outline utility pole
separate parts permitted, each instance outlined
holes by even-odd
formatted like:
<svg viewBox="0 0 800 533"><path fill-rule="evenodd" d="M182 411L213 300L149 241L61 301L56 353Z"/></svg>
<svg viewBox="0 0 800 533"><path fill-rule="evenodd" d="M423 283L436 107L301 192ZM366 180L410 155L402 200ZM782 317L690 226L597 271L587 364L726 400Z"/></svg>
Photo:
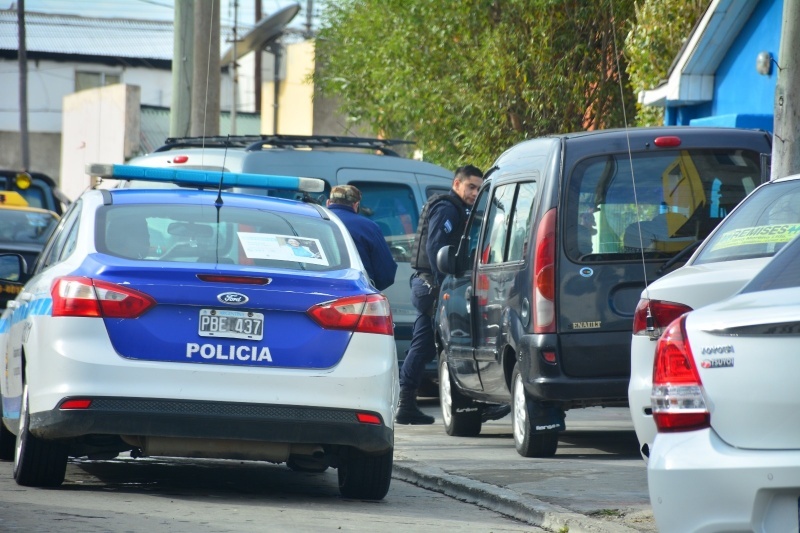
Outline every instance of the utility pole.
<svg viewBox="0 0 800 533"><path fill-rule="evenodd" d="M800 0L784 0L783 7L782 26L779 55L777 63L778 67L774 108L774 137L773 142L771 180L800 172L800 130L800 101L797 97L800 90L800 53L797 49L800 44Z"/></svg>
<svg viewBox="0 0 800 533"><path fill-rule="evenodd" d="M307 0L306 13L306 24L305 39L313 39L313 0Z"/></svg>
<svg viewBox="0 0 800 533"><path fill-rule="evenodd" d="M29 132L28 127L27 77L27 59L26 38L25 15L25 4L24 0L19 0L17 10L18 16L19 60L19 95L20 117L20 142L22 170L27 172L30 168Z"/></svg>
<svg viewBox="0 0 800 533"><path fill-rule="evenodd" d="M194 6L194 45L192 85L192 106L190 126L191 136L214 136L219 135L220 97L220 8L218 0L197 1Z"/></svg>
<svg viewBox="0 0 800 533"><path fill-rule="evenodd" d="M184 137L189 136L192 98L192 92L191 88L193 67L194 0L176 0L174 18L174 38L172 68L172 93L169 137Z"/></svg>
<svg viewBox="0 0 800 533"><path fill-rule="evenodd" d="M276 39L267 47L267 51L271 52L274 58L273 95L273 129L272 134L277 135L278 133L279 116L280 82L280 69L282 50L282 46L280 39Z"/></svg>
<svg viewBox="0 0 800 533"><path fill-rule="evenodd" d="M233 52L232 73L232 103L230 117L230 127L229 131L231 135L235 135L237 133L236 128L239 82L238 75L238 16L238 0L234 0L234 14L233 37Z"/></svg>
<svg viewBox="0 0 800 533"><path fill-rule="evenodd" d="M260 115L261 110L262 73L262 58L263 52L260 50L255 50L255 57L254 69L255 83L254 91L255 99L255 112ZM255 21L257 25L260 22L262 17L262 4L261 0L255 0Z"/></svg>

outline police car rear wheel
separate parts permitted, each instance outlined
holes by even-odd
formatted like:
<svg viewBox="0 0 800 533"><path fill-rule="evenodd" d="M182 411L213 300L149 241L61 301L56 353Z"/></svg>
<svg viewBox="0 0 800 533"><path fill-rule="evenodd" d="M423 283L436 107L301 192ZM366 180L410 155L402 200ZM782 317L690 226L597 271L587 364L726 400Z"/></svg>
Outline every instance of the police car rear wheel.
<svg viewBox="0 0 800 533"><path fill-rule="evenodd" d="M64 480L68 456L66 446L61 442L41 439L33 435L29 431L30 416L28 412L28 386L24 383L20 415L20 425L15 450L13 474L18 485L36 487L53 487L60 486Z"/></svg>
<svg viewBox="0 0 800 533"><path fill-rule="evenodd" d="M379 454L370 454L354 448L347 448L343 453L338 470L338 476L339 488L341 496L347 498L371 500L380 500L384 498L388 491L391 479L393 460L393 448Z"/></svg>
<svg viewBox="0 0 800 533"><path fill-rule="evenodd" d="M525 391L519 367L515 366L512 376L512 431L516 450L522 457L550 457L556 454L558 443L558 432L535 432L529 414L528 404L531 400Z"/></svg>
<svg viewBox="0 0 800 533"><path fill-rule="evenodd" d="M448 366L443 353L439 356L439 384L440 390L439 394L443 420L446 432L449 436L462 436L471 437L480 434L482 422L481 417L481 410L476 402L462 395L456 387L451 377Z"/></svg>

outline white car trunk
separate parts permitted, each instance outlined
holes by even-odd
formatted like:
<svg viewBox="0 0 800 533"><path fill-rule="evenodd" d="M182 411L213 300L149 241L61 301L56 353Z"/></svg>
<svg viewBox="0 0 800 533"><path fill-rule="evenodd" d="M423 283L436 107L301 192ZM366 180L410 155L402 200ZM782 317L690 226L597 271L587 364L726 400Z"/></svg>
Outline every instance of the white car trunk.
<svg viewBox="0 0 800 533"><path fill-rule="evenodd" d="M694 358L704 389L712 427L722 439L732 446L745 449L800 449L800 424L798 418L800 403L800 388L797 383L800 372L800 289L742 294L689 315L687 322L687 333Z"/></svg>

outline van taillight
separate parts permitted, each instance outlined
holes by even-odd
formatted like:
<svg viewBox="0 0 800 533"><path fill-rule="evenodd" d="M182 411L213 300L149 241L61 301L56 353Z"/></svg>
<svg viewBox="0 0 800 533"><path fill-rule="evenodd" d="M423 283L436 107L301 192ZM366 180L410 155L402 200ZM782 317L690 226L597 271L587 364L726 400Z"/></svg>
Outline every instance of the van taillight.
<svg viewBox="0 0 800 533"><path fill-rule="evenodd" d="M661 136L663 137L658 137L654 140L654 144L659 147L677 147L681 145L681 139L676 136Z"/></svg>
<svg viewBox="0 0 800 533"><path fill-rule="evenodd" d="M683 314L692 310L691 307L679 303L656 300L649 300L644 298L639 301L634 314L633 329L633 335L648 335L654 338L658 338L663 332L666 326ZM648 332L648 320L647 322L648 310L652 319L651 323L653 330Z"/></svg>
<svg viewBox="0 0 800 533"><path fill-rule="evenodd" d="M544 215L537 228L535 255L533 261L533 275L534 333L555 333L555 274L556 230L556 211L554 207Z"/></svg>

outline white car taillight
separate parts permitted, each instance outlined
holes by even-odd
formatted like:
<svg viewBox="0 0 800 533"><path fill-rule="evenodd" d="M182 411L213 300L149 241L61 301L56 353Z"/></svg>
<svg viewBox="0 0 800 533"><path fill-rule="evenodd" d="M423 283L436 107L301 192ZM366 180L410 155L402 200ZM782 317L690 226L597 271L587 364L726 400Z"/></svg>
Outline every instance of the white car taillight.
<svg viewBox="0 0 800 533"><path fill-rule="evenodd" d="M643 298L639 302L635 311L633 323L633 335L647 335L656 340L663 333L666 326L683 314L692 310L692 308L683 304L672 302L656 300L651 300ZM650 317L648 322L648 312Z"/></svg>
<svg viewBox="0 0 800 533"><path fill-rule="evenodd" d="M668 326L658 341L653 373L653 384L651 399L654 420L659 432L668 432L691 431L710 427L710 415L705 402L704 391L694 360L686 334L685 326L686 316L683 315Z"/></svg>

